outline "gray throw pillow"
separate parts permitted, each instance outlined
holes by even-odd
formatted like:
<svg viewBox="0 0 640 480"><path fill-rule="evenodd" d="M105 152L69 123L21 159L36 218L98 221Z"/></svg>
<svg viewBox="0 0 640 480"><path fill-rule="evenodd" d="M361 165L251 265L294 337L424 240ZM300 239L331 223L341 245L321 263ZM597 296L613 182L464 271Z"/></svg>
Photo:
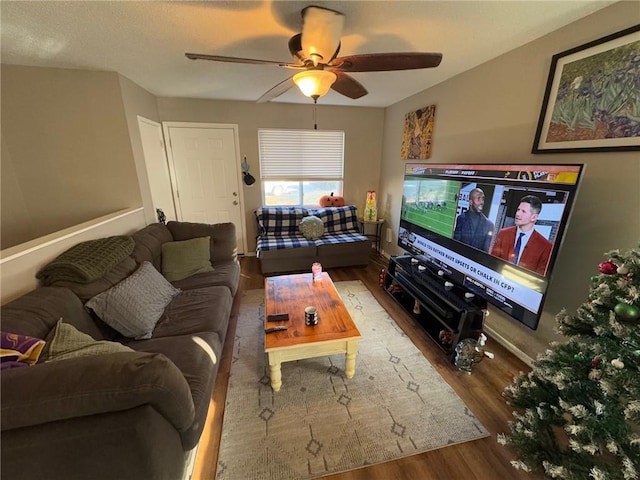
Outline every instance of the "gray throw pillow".
<svg viewBox="0 0 640 480"><path fill-rule="evenodd" d="M180 290L172 286L155 268L151 263L145 261L134 273L113 287L94 297L85 306L94 311L99 318L126 337L138 339L147 339L152 337L152 332L167 306Z"/></svg>
<svg viewBox="0 0 640 480"><path fill-rule="evenodd" d="M40 361L49 362L79 357L112 353L119 352L134 352L131 348L116 342L106 341L97 341L90 336L77 330L76 328L69 324L63 323L61 319L56 325L53 337L48 343L45 353Z"/></svg>
<svg viewBox="0 0 640 480"><path fill-rule="evenodd" d="M302 219L300 223L299 228L304 237L308 240L315 240L322 236L324 232L324 225L323 220L316 216L307 216Z"/></svg>
<svg viewBox="0 0 640 480"><path fill-rule="evenodd" d="M181 280L197 273L210 272L214 270L210 261L210 237L200 237L182 241L167 242L162 245L162 273L168 281L176 281Z"/></svg>

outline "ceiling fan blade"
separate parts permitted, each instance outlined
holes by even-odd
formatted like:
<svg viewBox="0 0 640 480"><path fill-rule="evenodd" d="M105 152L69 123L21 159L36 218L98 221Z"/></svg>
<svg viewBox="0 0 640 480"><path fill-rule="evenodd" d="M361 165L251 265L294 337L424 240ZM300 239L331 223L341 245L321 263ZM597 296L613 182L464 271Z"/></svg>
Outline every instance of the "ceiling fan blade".
<svg viewBox="0 0 640 480"><path fill-rule="evenodd" d="M310 6L302 9L302 23L301 44L303 53L306 59L314 60L314 64L321 63L328 63L336 54L340 44L340 41L344 25L345 15L337 11L317 6Z"/></svg>
<svg viewBox="0 0 640 480"><path fill-rule="evenodd" d="M258 97L257 103L262 103L267 102L283 94L295 85L293 81L292 76L279 83L266 92L259 98Z"/></svg>
<svg viewBox="0 0 640 480"><path fill-rule="evenodd" d="M206 60L223 62L232 63L255 64L265 64L276 65L284 67L292 67L299 68L299 66L293 65L286 62L281 62L265 60L253 59L237 57L233 57L213 55L193 53L185 53L186 57L192 60Z"/></svg>
<svg viewBox="0 0 640 480"><path fill-rule="evenodd" d="M339 57L334 60L330 66L331 70L339 70L345 72L364 72L387 71L406 70L438 67L442 59L442 53L397 52L399 53L393 53L365 54Z"/></svg>
<svg viewBox="0 0 640 480"><path fill-rule="evenodd" d="M340 71L334 71L337 77L331 88L335 91L349 98L354 99L367 95L368 91L358 82L350 76Z"/></svg>

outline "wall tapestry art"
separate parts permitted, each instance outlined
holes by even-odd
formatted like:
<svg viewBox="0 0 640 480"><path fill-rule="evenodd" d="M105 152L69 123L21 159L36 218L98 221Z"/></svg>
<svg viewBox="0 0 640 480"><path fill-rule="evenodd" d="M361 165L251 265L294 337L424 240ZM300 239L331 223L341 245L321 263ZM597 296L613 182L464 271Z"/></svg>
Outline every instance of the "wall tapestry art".
<svg viewBox="0 0 640 480"><path fill-rule="evenodd" d="M407 160L426 159L430 158L434 125L435 113L435 105L431 105L405 115L404 128L401 152L401 160Z"/></svg>

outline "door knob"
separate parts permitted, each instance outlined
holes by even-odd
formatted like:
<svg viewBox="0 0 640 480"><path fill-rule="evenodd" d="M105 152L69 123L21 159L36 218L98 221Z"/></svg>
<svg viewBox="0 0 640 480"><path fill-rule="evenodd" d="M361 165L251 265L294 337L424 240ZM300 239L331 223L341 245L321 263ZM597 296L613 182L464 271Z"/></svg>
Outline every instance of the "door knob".
<svg viewBox="0 0 640 480"><path fill-rule="evenodd" d="M238 201L234 200L233 203L233 205L238 205Z"/></svg>
<svg viewBox="0 0 640 480"><path fill-rule="evenodd" d="M233 196L237 196L238 195L237 192L233 192L233 194L232 192Z"/></svg>

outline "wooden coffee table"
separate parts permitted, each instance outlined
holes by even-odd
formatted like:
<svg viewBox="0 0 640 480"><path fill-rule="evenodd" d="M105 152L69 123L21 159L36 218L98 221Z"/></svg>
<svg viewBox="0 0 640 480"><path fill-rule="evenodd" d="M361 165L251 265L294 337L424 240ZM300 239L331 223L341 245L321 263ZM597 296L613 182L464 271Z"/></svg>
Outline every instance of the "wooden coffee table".
<svg viewBox="0 0 640 480"><path fill-rule="evenodd" d="M355 372L355 359L359 340L361 335L351 318L331 279L327 273L323 271L321 281L314 282L311 273L266 277L265 282L265 328L281 325L287 326L288 330L265 334L265 351L268 355L272 389L277 392L281 387L281 362L345 353L345 373L347 378L352 378ZM306 306L316 306L318 313L318 324L314 326L305 326L304 311ZM267 322L267 316L276 313L289 313L289 321Z"/></svg>

